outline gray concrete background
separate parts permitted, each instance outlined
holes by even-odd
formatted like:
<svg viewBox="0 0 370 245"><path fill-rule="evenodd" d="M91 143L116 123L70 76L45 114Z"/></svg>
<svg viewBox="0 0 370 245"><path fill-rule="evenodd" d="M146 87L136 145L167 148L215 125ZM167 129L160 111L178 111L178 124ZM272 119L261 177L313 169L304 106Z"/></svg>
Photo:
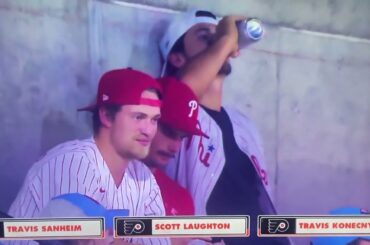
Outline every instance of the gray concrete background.
<svg viewBox="0 0 370 245"><path fill-rule="evenodd" d="M1 195L0 210L6 210L15 196L30 165L51 146L69 139L87 137L90 132L89 114L77 113L75 109L92 101L95 94L98 76L105 70L129 65L157 76L160 67L158 50L156 43L168 21L176 12L201 6L219 14L240 13L261 18L266 24L266 36L262 41L242 51L240 58L233 60L233 73L225 83L225 104L233 104L254 119L262 134L277 206L281 213L294 214L312 214L325 213L336 207L352 205L370 208L370 27L370 1L327 0L323 1L286 0L276 1L237 0L233 1L220 0L124 1L113 3L94 1L41 0L37 1L0 0L0 114L0 136L0 191Z"/></svg>
<svg viewBox="0 0 370 245"><path fill-rule="evenodd" d="M128 0L124 2L139 3L151 6L156 6L184 11L190 8L204 8L210 10L219 15L223 15L231 13L253 16L257 16L263 18L264 22L272 25L289 27L299 29L352 36L370 39L370 29L368 26L370 19L369 11L370 7L370 1L366 0L347 1L343 0L310 0L306 1L302 0L243 0L215 0L217 1L207 0L202 1L194 0Z"/></svg>

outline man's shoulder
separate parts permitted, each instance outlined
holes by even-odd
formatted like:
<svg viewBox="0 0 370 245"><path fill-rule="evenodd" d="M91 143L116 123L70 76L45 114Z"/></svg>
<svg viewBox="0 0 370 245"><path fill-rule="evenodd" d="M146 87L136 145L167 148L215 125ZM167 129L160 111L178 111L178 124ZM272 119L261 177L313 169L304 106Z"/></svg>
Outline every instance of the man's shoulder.
<svg viewBox="0 0 370 245"><path fill-rule="evenodd" d="M193 200L190 193L183 187L173 180L162 171L161 170L157 170L154 175L157 182L160 188L166 208L167 215L194 215L194 205Z"/></svg>
<svg viewBox="0 0 370 245"><path fill-rule="evenodd" d="M154 174L154 176L157 182L161 189L164 188L167 192L167 190L177 194L175 195L185 195L190 196L190 193L183 187L171 178L164 172L160 170L157 170Z"/></svg>
<svg viewBox="0 0 370 245"><path fill-rule="evenodd" d="M87 139L83 140L73 140L62 143L52 148L42 156L39 159L30 169L30 175L39 171L43 166L47 165L51 165L55 166L68 161L71 165L74 161L75 162L83 163L91 161L91 157L95 155L97 149L95 144L92 139Z"/></svg>
<svg viewBox="0 0 370 245"><path fill-rule="evenodd" d="M245 113L238 109L234 107L228 106L224 107L224 108L229 117L231 122L232 122L233 126L238 128L238 130L245 130L249 131L254 134L258 133L258 130L256 125L250 117Z"/></svg>
<svg viewBox="0 0 370 245"><path fill-rule="evenodd" d="M91 137L87 139L81 140L73 140L65 142L55 146L47 152L46 153L40 160L47 160L59 157L65 155L86 156L90 155L94 156L95 155L96 156L98 150L94 141Z"/></svg>
<svg viewBox="0 0 370 245"><path fill-rule="evenodd" d="M154 176L158 184L161 186L162 184L166 186L168 185L168 188L172 188L173 185L178 185L177 182L176 182L169 177L166 173L159 169L154 172Z"/></svg>
<svg viewBox="0 0 370 245"><path fill-rule="evenodd" d="M240 110L241 109L236 108L232 106L225 106L223 107L226 112L232 121L233 120L241 120L246 121L251 123L252 122L248 115Z"/></svg>
<svg viewBox="0 0 370 245"><path fill-rule="evenodd" d="M232 123L239 123L244 124L244 125L253 127L254 125L253 121L250 118L247 114L236 108L232 106L224 106L222 107L230 119ZM198 120L201 125L209 125L209 126L213 125L217 125L217 124L211 115L209 115L205 109L201 107L199 111Z"/></svg>

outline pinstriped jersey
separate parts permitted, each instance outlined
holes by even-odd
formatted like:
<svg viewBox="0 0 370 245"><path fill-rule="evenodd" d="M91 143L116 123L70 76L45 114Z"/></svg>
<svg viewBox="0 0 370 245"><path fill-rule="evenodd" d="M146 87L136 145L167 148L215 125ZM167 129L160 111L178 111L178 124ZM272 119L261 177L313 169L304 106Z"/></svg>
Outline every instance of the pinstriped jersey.
<svg viewBox="0 0 370 245"><path fill-rule="evenodd" d="M139 161L131 161L125 171L121 184L117 187L106 163L97 147L93 138L83 140L76 140L67 142L59 145L50 150L47 154L32 166L27 175L23 185L15 200L10 207L9 214L14 217L37 217L40 212L48 203L54 197L68 193L80 193L89 196L98 202L104 207L108 209L129 209L129 216L164 216L165 214L163 203L160 190L151 172L144 164ZM170 244L168 239L135 239L135 242L146 244Z"/></svg>
<svg viewBox="0 0 370 245"><path fill-rule="evenodd" d="M196 215L205 215L207 202L213 189L214 188L226 162L221 129L216 122L205 110L201 108L198 116L199 126L202 130L210 138L196 136L183 141L180 151L176 158L172 160L167 169L168 174L176 180L183 186L188 189L194 200ZM225 108L232 124L235 140L240 150L249 157L268 192L270 191L267 173L264 160L263 149L259 135L253 123L244 115L235 109Z"/></svg>

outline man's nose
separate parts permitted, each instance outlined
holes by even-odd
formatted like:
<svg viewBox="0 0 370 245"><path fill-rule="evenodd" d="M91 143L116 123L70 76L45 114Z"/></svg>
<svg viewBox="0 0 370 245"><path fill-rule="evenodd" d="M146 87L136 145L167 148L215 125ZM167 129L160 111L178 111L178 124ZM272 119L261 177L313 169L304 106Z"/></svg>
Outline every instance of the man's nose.
<svg viewBox="0 0 370 245"><path fill-rule="evenodd" d="M157 123L153 123L152 120L148 119L150 120L144 120L146 121L142 123L140 129L141 133L146 135L147 136L152 138L155 134L157 130Z"/></svg>
<svg viewBox="0 0 370 245"><path fill-rule="evenodd" d="M182 139L180 138L182 137L177 137L173 139L171 139L171 143L169 145L169 150L170 152L175 154L176 153L178 152L181 146Z"/></svg>

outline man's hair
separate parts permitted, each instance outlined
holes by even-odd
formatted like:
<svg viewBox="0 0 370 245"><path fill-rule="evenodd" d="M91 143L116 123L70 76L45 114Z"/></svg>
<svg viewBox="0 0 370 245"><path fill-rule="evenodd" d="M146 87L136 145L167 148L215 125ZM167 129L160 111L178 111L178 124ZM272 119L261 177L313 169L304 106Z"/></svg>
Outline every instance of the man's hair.
<svg viewBox="0 0 370 245"><path fill-rule="evenodd" d="M114 120L117 113L121 110L122 106L123 105L117 105L111 104L113 105L103 105L102 107L98 107L94 109L92 116L93 132L95 137L98 134L102 125L100 118L99 112L100 108L104 107L107 110L109 119L113 121ZM149 88L144 91L147 91L155 93L158 97L160 99L162 98L161 95L157 89L151 88Z"/></svg>
<svg viewBox="0 0 370 245"><path fill-rule="evenodd" d="M99 132L102 125L100 118L99 111L101 107L98 107L95 109L94 110L92 116L93 128L94 136L96 136ZM122 105L104 105L103 107L107 110L109 118L113 121L114 120L116 115L121 109Z"/></svg>
<svg viewBox="0 0 370 245"><path fill-rule="evenodd" d="M165 74L169 76L175 76L177 73L179 69L170 63L169 56L173 53L183 53L185 52L184 39L186 33L185 33L176 41L169 53L167 58L167 62Z"/></svg>

